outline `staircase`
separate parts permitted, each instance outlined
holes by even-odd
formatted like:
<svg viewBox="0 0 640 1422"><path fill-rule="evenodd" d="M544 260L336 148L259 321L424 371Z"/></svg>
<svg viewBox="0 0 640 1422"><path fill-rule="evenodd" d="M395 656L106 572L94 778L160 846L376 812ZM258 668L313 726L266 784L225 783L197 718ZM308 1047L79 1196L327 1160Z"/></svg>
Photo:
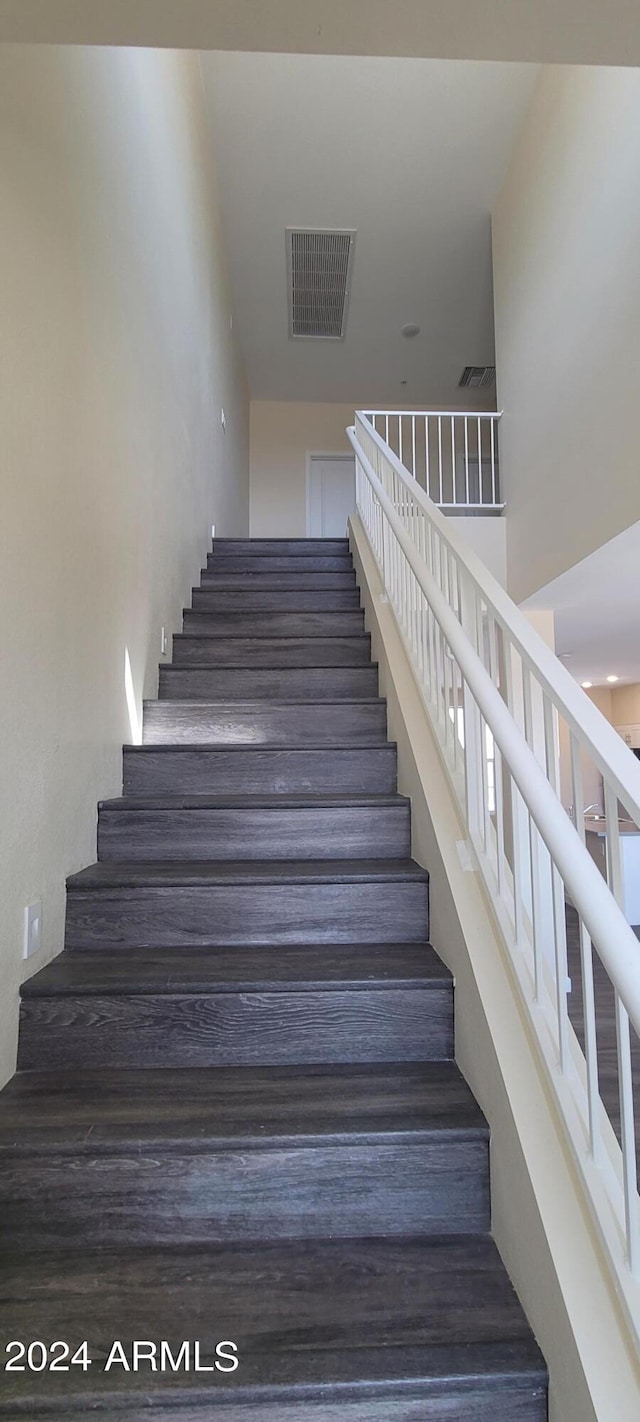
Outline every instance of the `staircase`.
<svg viewBox="0 0 640 1422"><path fill-rule="evenodd" d="M542 1422L546 1415L546 1370L490 1236L488 1129L453 1060L453 983L428 944L428 875L410 856L410 805L396 790L396 767L347 542L218 539L175 644L173 662L160 668L159 699L144 706L144 745L124 747L124 796L98 806L98 862L69 879L65 952L23 986L18 1073L0 1097L1 1330L5 1341L67 1342L72 1354L86 1339L89 1364L1 1374L1 1419L106 1417L130 1422L359 1422ZM221 1340L235 1341L240 1365L233 1371L214 1351ZM132 1369L104 1364L117 1340ZM133 1340L148 1346L133 1369Z"/></svg>

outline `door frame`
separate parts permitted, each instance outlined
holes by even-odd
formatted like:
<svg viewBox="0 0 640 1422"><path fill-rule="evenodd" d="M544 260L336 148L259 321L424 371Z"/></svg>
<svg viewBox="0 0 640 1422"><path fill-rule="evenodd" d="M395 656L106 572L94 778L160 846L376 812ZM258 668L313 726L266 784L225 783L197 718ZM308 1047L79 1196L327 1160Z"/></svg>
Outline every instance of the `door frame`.
<svg viewBox="0 0 640 1422"><path fill-rule="evenodd" d="M311 490L311 469L313 460L355 461L355 454L344 451L328 450L307 450L305 458L306 526L306 536L311 538Z"/></svg>

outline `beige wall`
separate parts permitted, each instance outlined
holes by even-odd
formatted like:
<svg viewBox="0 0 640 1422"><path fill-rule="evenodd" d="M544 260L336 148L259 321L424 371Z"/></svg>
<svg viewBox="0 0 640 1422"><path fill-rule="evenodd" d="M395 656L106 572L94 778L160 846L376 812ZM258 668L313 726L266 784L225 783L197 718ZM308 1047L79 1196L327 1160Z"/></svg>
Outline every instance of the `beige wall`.
<svg viewBox="0 0 640 1422"><path fill-rule="evenodd" d="M609 718L614 726L622 726L634 724L640 724L640 684L636 683L619 687L614 687L611 691L611 713Z"/></svg>
<svg viewBox="0 0 640 1422"><path fill-rule="evenodd" d="M494 270L499 407L505 409L501 430L501 472L508 513L508 589L519 602L640 517L637 416L640 369L640 269L637 256L640 242L640 73L630 70L546 68L540 75L530 112L493 216Z"/></svg>
<svg viewBox="0 0 640 1422"><path fill-rule="evenodd" d="M616 728L640 725L640 683L621 687L602 686L585 689L585 693L609 723ZM583 805L576 809L578 813L587 805L596 805L600 811L604 811L604 796L603 777L598 767L594 764L584 747L581 753L581 762L583 786ZM565 722L560 721L560 749L561 795L563 804L567 807L573 802L571 767L571 750L568 729Z"/></svg>
<svg viewBox="0 0 640 1422"><path fill-rule="evenodd" d="M351 453L345 430L354 420L354 407L346 405L296 402L252 402L250 416L250 495L252 536L279 536L302 537L306 536L306 456L308 452Z"/></svg>
<svg viewBox="0 0 640 1422"><path fill-rule="evenodd" d="M252 401L250 417L250 499L252 536L266 537L275 536L304 537L307 531L306 464L308 453L353 453L345 432L354 422L354 407L346 404ZM500 581L504 582L504 530L497 526L483 541L481 530L468 528L467 536L481 557L486 548L487 561ZM471 403L468 391L461 391L460 408L492 408L494 401L482 392L474 392ZM458 525L475 523L486 524L487 520L458 520ZM388 408L409 408L392 401Z"/></svg>
<svg viewBox="0 0 640 1422"><path fill-rule="evenodd" d="M161 627L178 629L181 607L204 559L212 521L222 533L243 534L248 526L248 405L242 365L230 330L230 308L214 173L204 120L198 59L193 55L142 51L0 49L0 366L2 516L0 520L0 838L0 1074L13 1070L18 985L22 977L23 906L40 898L43 903L44 949L28 966L32 972L63 946L64 877L94 859L96 800L120 792L122 742L133 738L125 686L125 656L131 663L135 724L143 696L156 694ZM220 428L220 405L227 415L227 435Z"/></svg>
<svg viewBox="0 0 640 1422"><path fill-rule="evenodd" d="M594 687L586 690L587 696L611 724L614 724L613 719L613 695L611 687Z"/></svg>

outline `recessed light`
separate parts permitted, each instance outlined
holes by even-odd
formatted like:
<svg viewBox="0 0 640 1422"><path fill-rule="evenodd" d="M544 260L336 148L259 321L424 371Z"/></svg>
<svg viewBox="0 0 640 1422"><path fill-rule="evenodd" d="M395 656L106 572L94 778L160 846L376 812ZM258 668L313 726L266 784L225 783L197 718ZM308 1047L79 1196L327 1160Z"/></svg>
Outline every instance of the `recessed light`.
<svg viewBox="0 0 640 1422"><path fill-rule="evenodd" d="M583 681L581 684L583 689L587 689L591 688L593 684L591 681L587 680L588 681Z"/></svg>
<svg viewBox="0 0 640 1422"><path fill-rule="evenodd" d="M619 679L620 678L616 675L609 675L606 679L608 683L616 683Z"/></svg>
<svg viewBox="0 0 640 1422"><path fill-rule="evenodd" d="M404 337L408 339L414 338L420 334L420 326L416 323L407 323L401 328L401 332Z"/></svg>

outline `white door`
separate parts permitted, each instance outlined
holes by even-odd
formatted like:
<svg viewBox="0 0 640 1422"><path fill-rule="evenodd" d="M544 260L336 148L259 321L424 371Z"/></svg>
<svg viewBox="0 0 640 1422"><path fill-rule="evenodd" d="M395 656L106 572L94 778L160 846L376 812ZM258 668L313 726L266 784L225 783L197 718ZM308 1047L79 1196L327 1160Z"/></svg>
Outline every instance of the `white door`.
<svg viewBox="0 0 640 1422"><path fill-rule="evenodd" d="M344 537L347 532L347 520L355 507L355 457L348 455L310 455L308 465L308 503L307 534L311 537Z"/></svg>

